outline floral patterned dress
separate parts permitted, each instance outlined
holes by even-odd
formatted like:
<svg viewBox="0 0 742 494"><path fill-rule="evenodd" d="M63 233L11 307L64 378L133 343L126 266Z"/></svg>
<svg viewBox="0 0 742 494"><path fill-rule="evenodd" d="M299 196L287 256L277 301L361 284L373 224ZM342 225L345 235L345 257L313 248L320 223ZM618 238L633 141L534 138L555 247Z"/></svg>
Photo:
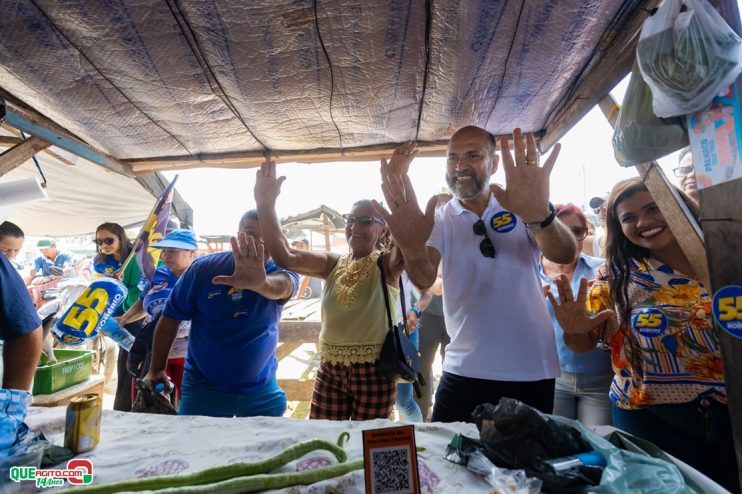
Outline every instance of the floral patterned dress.
<svg viewBox="0 0 742 494"><path fill-rule="evenodd" d="M620 327L615 319L599 329L598 338L611 348L612 364L615 373L610 390L610 398L621 409L635 409L657 404L686 403L702 397L727 403L718 333L712 322L710 297L706 289L695 279L678 272L654 259L639 261L632 259L628 292L632 318ZM613 307L608 279L597 278L590 290L588 308L595 313Z"/></svg>

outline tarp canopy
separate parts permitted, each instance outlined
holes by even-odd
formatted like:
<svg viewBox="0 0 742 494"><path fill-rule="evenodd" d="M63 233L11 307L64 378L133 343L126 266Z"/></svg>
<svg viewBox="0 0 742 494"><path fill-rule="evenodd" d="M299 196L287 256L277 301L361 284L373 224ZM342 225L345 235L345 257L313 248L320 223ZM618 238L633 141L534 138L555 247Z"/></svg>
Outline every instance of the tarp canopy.
<svg viewBox="0 0 742 494"><path fill-rule="evenodd" d="M516 126L539 134L543 146L550 146L629 71L634 38L646 14L641 10L658 2L643 0L476 0L392 0L380 1L354 0L164 0L4 0L0 26L0 87L9 104L11 126L38 114L114 161L126 163L136 173L197 166L253 166L268 151L283 161L319 161L376 158L398 142L416 138L426 154L441 154L452 131L472 123L497 134L508 134Z"/></svg>
<svg viewBox="0 0 742 494"><path fill-rule="evenodd" d="M42 153L37 156L48 182L47 191L49 199L36 201L22 207L9 219L20 226L27 235L48 235L55 236L84 234L94 232L96 227L104 221L110 221L126 226L141 222L147 217L155 202L155 198L135 180L112 174L101 167L81 160L72 168ZM3 181L40 176L33 162L29 161L3 177Z"/></svg>
<svg viewBox="0 0 742 494"><path fill-rule="evenodd" d="M80 235L94 232L97 226L104 222L114 222L126 227L137 225L144 221L155 203L160 187L157 181L162 180L162 189L166 183L159 175L149 175L146 180L126 177L52 147L53 156L44 152L35 155L47 182L46 190L49 200L39 200L23 205L8 219L19 225L27 236L49 236ZM41 176L34 162L30 160L2 177L3 182L36 176L41 181ZM191 209L178 197L178 203L171 210L171 214L180 217L182 223L190 223Z"/></svg>

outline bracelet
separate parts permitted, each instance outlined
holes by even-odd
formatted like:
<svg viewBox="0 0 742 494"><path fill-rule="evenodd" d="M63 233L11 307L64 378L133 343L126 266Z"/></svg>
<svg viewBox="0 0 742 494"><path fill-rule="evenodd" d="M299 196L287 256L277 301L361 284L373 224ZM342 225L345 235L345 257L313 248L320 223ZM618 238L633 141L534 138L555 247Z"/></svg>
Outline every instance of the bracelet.
<svg viewBox="0 0 742 494"><path fill-rule="evenodd" d="M549 214L542 222L525 223L526 228L537 231L544 229L550 225L554 220L556 216L556 210L553 204L549 201L548 206L549 210Z"/></svg>
<svg viewBox="0 0 742 494"><path fill-rule="evenodd" d="M419 307L415 306L412 306L410 310L416 313L417 317L419 318L421 314L421 311Z"/></svg>

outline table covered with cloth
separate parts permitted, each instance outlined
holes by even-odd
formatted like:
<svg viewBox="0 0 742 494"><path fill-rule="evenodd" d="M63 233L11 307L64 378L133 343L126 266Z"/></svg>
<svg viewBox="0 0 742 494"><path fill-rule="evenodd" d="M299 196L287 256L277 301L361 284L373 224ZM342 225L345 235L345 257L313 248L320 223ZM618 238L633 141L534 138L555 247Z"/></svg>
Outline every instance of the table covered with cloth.
<svg viewBox="0 0 742 494"><path fill-rule="evenodd" d="M195 416L175 416L129 413L103 410L100 441L95 449L77 457L90 459L94 467L94 485L128 479L196 472L210 467L265 459L298 442L318 438L334 443L342 432L348 432L351 436L345 446L349 460L362 457L362 430L398 426L403 424L380 419L362 422L314 420L263 417L243 418L218 418ZM478 431L472 423L426 423L415 425L417 446L425 449L417 453L421 491L429 493L486 493L490 490L485 482L461 466L446 461L443 457L447 445L456 433L478 438ZM43 433L57 445L63 444L65 407L45 408L31 407L26 421L33 430ZM300 486L269 492L310 493L330 492L337 493L365 493L363 469L308 486ZM290 472L329 465L337 463L330 452L318 450L290 463L277 471Z"/></svg>

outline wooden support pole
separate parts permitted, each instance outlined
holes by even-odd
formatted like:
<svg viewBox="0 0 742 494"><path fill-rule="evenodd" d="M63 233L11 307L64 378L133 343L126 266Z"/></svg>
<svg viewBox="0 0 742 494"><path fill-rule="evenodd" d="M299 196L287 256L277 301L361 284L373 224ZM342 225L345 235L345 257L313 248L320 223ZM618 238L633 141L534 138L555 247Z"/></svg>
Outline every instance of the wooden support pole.
<svg viewBox="0 0 742 494"><path fill-rule="evenodd" d="M728 285L742 285L742 209L739 205L739 199L742 195L742 178L700 190L700 200L702 223L707 244L710 279L709 291L716 291ZM742 339L733 336L717 326L719 333L727 396L736 453L739 479L742 485ZM742 26L737 2L733 0L711 0L711 4L715 6L726 21L738 35L742 35ZM737 93L742 95L742 78L738 78L736 84Z"/></svg>
<svg viewBox="0 0 742 494"><path fill-rule="evenodd" d="M4 136L0 135L0 146L3 147L11 147L16 145L22 142L24 140L23 139L19 137L9 136Z"/></svg>
<svg viewBox="0 0 742 494"><path fill-rule="evenodd" d="M656 162L638 164L637 169L651 195L657 203L669 227L689 261L694 267L697 276L706 287L710 287L710 280L703 232L674 187ZM609 93L599 102L599 106L611 125L615 127L620 107Z"/></svg>
<svg viewBox="0 0 742 494"><path fill-rule="evenodd" d="M0 176L4 175L16 168L34 156L34 155L50 146L50 143L35 137L25 140L0 154Z"/></svg>

